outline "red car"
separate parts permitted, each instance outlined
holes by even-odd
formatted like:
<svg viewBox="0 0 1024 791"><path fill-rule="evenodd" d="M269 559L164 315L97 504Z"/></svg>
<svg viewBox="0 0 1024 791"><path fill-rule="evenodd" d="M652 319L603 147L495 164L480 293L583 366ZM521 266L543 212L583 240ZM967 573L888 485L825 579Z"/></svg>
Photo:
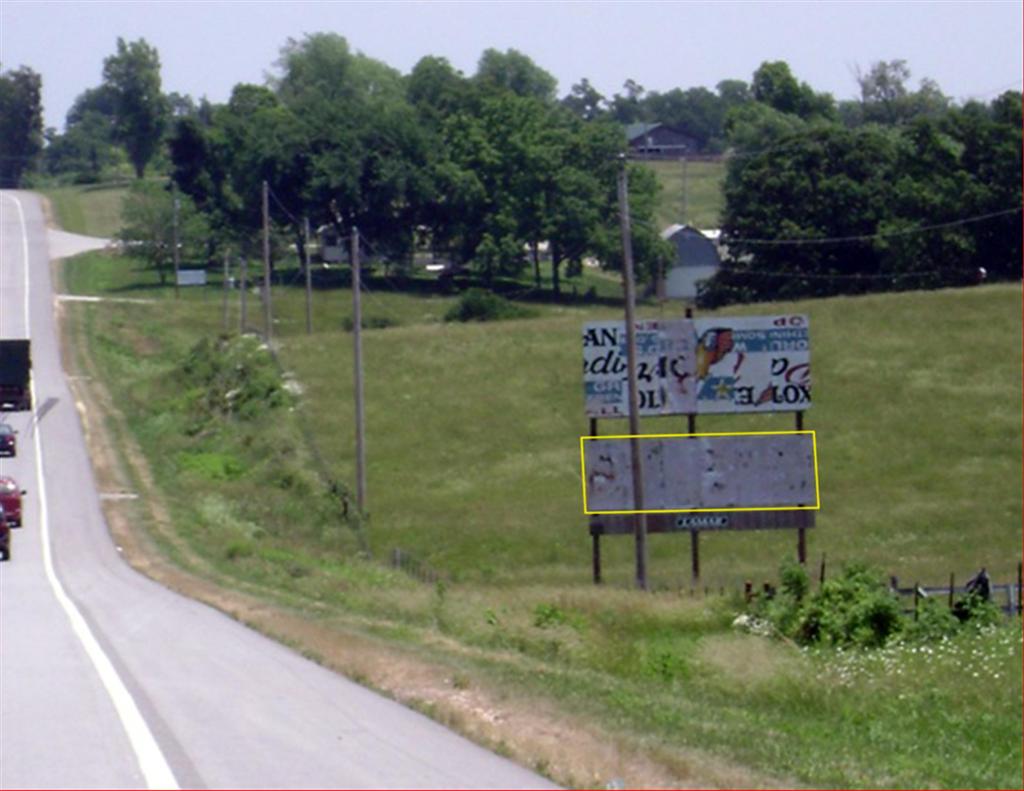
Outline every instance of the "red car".
<svg viewBox="0 0 1024 791"><path fill-rule="evenodd" d="M10 539L10 529L8 525L3 507L0 505L0 560L4 561L9 560L11 556Z"/></svg>
<svg viewBox="0 0 1024 791"><path fill-rule="evenodd" d="M12 457L16 455L16 431L9 424L0 423L0 455L6 455Z"/></svg>
<svg viewBox="0 0 1024 791"><path fill-rule="evenodd" d="M22 496L26 494L26 490L21 490L13 479L9 477L0 477L0 505L4 512L6 521L9 526L22 526Z"/></svg>

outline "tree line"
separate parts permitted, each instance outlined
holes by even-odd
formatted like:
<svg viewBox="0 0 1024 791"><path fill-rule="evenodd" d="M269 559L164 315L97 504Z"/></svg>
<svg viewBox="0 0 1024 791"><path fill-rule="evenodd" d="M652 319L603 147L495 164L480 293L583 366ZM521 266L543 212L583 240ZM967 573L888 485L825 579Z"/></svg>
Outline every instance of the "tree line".
<svg viewBox="0 0 1024 791"><path fill-rule="evenodd" d="M465 76L442 57L424 57L407 76L354 50L342 36L321 32L286 43L265 85L237 84L223 105L161 92L159 54L144 41L124 42L104 62L102 84L81 94L67 116L65 131L42 130L39 79L29 68L0 74L0 178L15 185L22 177L92 182L114 171L165 174L178 197L180 231L197 258L225 244L252 246L260 225L261 184L270 184L278 229L302 248L300 216L344 234L354 224L392 266L408 266L415 250L429 248L490 282L531 269L537 287L541 282L541 248L554 291L590 257L614 269L620 261L615 183L626 123L658 121L682 129L706 152L723 152L727 167L722 233L726 264L701 295L704 303L971 283L983 266L990 277L1017 277L1021 253L1021 93L1008 92L989 103L955 104L929 79L912 88L905 61L880 62L857 74L860 99L840 102L797 79L784 61L764 62L747 81L730 79L708 88L648 92L631 79L609 100L583 78L560 100L555 78L517 50L485 50L473 75ZM629 165L634 246L641 276L648 279L671 262L671 251L652 223L658 185L650 168ZM135 188L126 234L164 236L149 247L156 267L168 264L169 191L147 182Z"/></svg>

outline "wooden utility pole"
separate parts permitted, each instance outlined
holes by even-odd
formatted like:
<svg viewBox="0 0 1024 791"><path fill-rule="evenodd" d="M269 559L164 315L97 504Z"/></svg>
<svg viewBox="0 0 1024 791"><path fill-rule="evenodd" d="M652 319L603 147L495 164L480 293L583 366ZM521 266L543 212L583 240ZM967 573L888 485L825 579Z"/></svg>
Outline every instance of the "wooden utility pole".
<svg viewBox="0 0 1024 791"><path fill-rule="evenodd" d="M306 330L307 334L312 334L313 329L312 318L312 296L311 275L310 252L310 225L308 216L304 218L304 252L306 307Z"/></svg>
<svg viewBox="0 0 1024 791"><path fill-rule="evenodd" d="M226 335L229 331L229 262L230 252L226 248L224 252L222 271L222 319L223 331Z"/></svg>
<svg viewBox="0 0 1024 791"><path fill-rule="evenodd" d="M268 344L272 339L271 273L270 260L269 206L269 183L264 179L262 187L263 248L263 282L264 326L264 339Z"/></svg>
<svg viewBox="0 0 1024 791"><path fill-rule="evenodd" d="M636 562L636 585L643 590L647 590L647 521L644 512L642 456L638 439L639 429L639 400L637 386L635 319L635 291L626 163L625 156L621 155L618 179L618 196L623 252L623 281L625 296L625 314L627 349L627 368L629 411L629 424L634 502L634 531Z"/></svg>
<svg viewBox="0 0 1024 791"><path fill-rule="evenodd" d="M173 232L172 236L173 252L174 279L175 296L176 300L180 295L179 279L180 261L179 221L180 205L180 200L175 189L173 192Z"/></svg>
<svg viewBox="0 0 1024 791"><path fill-rule="evenodd" d="M248 285L248 257L243 255L240 264L240 282L239 286L240 294L240 334L244 334L247 330L247 307Z"/></svg>
<svg viewBox="0 0 1024 791"><path fill-rule="evenodd" d="M365 444L364 435L363 373L362 367L361 332L361 280L359 252L359 236L357 227L353 226L351 232L351 249L353 313L354 365L356 436L356 471L357 483L356 487L357 505L360 516L364 515L366 508Z"/></svg>

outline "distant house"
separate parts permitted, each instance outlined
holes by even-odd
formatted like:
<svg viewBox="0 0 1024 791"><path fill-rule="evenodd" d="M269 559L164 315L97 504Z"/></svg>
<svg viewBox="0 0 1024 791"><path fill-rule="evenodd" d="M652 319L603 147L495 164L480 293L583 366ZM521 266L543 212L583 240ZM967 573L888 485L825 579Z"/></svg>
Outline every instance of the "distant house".
<svg viewBox="0 0 1024 791"><path fill-rule="evenodd" d="M662 158L673 158L698 153L698 142L682 130L660 123L637 123L626 126L627 140L631 154L638 157L655 159Z"/></svg>
<svg viewBox="0 0 1024 791"><path fill-rule="evenodd" d="M701 231L686 225L677 225L668 226L661 234L662 238L672 243L676 252L675 260L666 273L665 282L665 295L670 298L685 299L692 299L696 297L698 284L712 277L722 264L717 241L719 235L718 231Z"/></svg>

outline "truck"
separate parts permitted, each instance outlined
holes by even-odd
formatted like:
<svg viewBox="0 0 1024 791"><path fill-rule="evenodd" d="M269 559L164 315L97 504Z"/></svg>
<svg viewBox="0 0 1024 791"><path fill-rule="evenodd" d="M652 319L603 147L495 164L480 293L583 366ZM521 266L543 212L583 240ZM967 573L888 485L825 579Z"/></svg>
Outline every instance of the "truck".
<svg viewBox="0 0 1024 791"><path fill-rule="evenodd" d="M31 411L32 405L30 382L31 362L29 339L0 339L0 410L19 411Z"/></svg>

